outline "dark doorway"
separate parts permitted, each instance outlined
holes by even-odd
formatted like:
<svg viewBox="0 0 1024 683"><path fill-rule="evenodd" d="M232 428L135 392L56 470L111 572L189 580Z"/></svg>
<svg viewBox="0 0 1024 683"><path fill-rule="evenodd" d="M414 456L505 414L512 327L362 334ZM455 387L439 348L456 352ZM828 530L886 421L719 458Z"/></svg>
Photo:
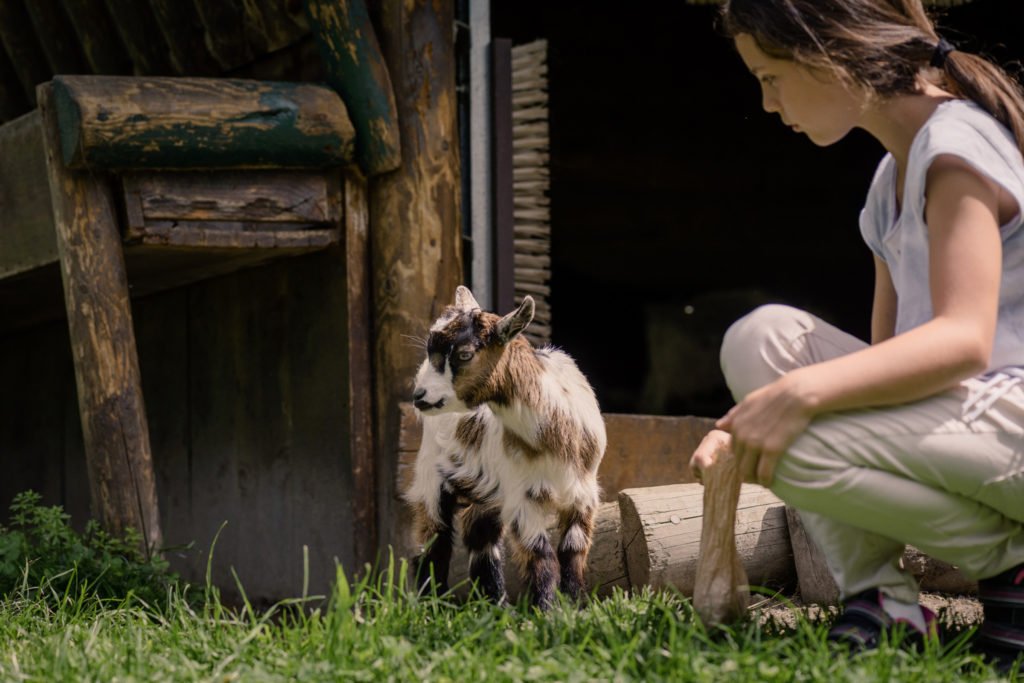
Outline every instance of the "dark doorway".
<svg viewBox="0 0 1024 683"><path fill-rule="evenodd" d="M496 0L492 8L493 34L519 43L546 37L550 51L553 342L569 351L594 383L604 411L719 416L732 404L717 365L721 336L733 320L763 302L782 302L805 308L864 339L868 338L873 276L870 253L861 241L858 225L860 207L883 148L859 130L831 148L819 148L762 111L759 88L715 26L716 8L665 2L637 6L590 0ZM1024 55L1018 34L1024 23L1024 4L1017 0L975 0L973 4L946 9L939 19L947 35L967 49L986 52L1003 62Z"/></svg>

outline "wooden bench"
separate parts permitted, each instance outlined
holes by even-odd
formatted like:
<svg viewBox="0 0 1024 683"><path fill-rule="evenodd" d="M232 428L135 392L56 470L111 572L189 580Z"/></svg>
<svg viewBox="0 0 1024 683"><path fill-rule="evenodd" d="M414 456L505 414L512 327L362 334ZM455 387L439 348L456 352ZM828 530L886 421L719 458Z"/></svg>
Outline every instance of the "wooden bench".
<svg viewBox="0 0 1024 683"><path fill-rule="evenodd" d="M375 511L371 442L369 264L365 179L354 164L355 132L337 92L316 84L215 79L60 76L38 88L39 109L0 127L0 305L4 306L0 329L3 333L66 315L70 334L93 511L107 530L118 534L130 525L141 532L147 551L161 546L161 532L130 301L137 297L288 256L341 246L348 285L345 314L349 341L350 434L358 519Z"/></svg>

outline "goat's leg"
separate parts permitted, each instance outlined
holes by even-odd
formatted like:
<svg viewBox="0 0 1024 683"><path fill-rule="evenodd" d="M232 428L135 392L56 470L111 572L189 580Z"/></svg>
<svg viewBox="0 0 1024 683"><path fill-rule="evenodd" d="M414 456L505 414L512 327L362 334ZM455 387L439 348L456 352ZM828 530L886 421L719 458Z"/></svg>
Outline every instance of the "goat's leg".
<svg viewBox="0 0 1024 683"><path fill-rule="evenodd" d="M453 519L457 502L456 495L447 484L442 484L436 509L432 510L422 503L418 503L414 508L419 542L424 546L416 562L416 583L418 590L422 593L427 591L432 575L439 595L448 590L448 578L453 546Z"/></svg>
<svg viewBox="0 0 1024 683"><path fill-rule="evenodd" d="M594 521L594 508L590 506L583 506L578 508L563 510L559 512L559 526L561 538L558 548L557 557L560 568L560 591L574 600L579 600L586 590L585 575L587 560L591 546Z"/></svg>
<svg viewBox="0 0 1024 683"><path fill-rule="evenodd" d="M546 526L546 513L543 507L527 499L522 499L516 508L507 507L503 512L503 517L509 532L509 538L514 561L525 581L530 594L532 604L542 610L548 609L553 603L558 572L558 562L548 536Z"/></svg>
<svg viewBox="0 0 1024 683"><path fill-rule="evenodd" d="M488 598L499 604L505 602L505 589L501 558L500 540L502 533L502 525L499 508L487 508L474 504L467 509L463 516L463 541L469 553L470 578Z"/></svg>

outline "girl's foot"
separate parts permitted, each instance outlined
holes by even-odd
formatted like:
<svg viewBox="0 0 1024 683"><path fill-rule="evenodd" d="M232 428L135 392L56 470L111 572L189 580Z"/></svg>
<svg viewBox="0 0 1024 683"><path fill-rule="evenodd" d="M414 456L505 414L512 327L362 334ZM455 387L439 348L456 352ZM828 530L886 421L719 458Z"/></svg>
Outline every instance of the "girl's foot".
<svg viewBox="0 0 1024 683"><path fill-rule="evenodd" d="M1008 673L1017 661L1024 671L1024 563L995 576L979 581L978 597L984 608L984 621L976 633L972 645L973 649L983 655L985 659L1003 673Z"/></svg>
<svg viewBox="0 0 1024 683"><path fill-rule="evenodd" d="M848 647L851 652L858 652L877 648L884 638L893 641L898 640L915 648L920 648L926 639L938 638L938 632L936 615L926 607L920 606L925 628L923 630L906 619L895 619L883 608L883 595L876 589L870 589L852 597L843 602L843 611L833 624L828 634L828 640Z"/></svg>

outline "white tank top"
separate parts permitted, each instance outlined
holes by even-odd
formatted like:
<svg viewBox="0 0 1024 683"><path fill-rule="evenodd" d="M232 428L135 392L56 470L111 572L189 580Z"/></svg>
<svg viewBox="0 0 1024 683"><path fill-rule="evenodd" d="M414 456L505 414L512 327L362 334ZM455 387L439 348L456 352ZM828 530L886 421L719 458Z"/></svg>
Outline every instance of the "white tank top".
<svg viewBox="0 0 1024 683"><path fill-rule="evenodd" d="M929 278L929 255L928 230L925 221L925 187L927 171L937 155L954 155L965 160L981 173L1004 188L1024 211L1024 161L1011 132L972 101L955 100L942 103L917 133L911 146L904 188L902 210L898 212L896 200L896 164L891 154L887 154L879 164L860 218L860 229L865 242L888 266L898 298L896 333L901 333L927 322L933 317ZM1016 375L1024 366L1024 215L1023 211L1000 227L1003 249L997 328L989 371L1013 367Z"/></svg>

